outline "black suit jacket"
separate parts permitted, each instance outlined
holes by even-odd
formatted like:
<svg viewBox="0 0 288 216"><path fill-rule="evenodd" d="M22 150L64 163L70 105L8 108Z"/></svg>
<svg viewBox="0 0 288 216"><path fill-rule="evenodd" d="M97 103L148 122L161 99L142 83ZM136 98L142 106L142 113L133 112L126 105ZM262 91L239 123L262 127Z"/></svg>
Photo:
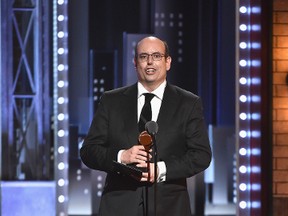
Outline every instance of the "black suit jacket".
<svg viewBox="0 0 288 216"><path fill-rule="evenodd" d="M205 170L209 166L211 159L211 151L206 126L204 120L201 99L197 96L191 93L173 85L167 84L164 95L157 122L159 129L156 136L157 144L158 160L165 162L167 169L166 181L157 184L157 215L174 216L189 216L191 215L189 198L185 179ZM117 153L122 149L127 149L138 143L137 140L139 134L137 123L137 84L105 92L102 96L88 133L81 148L80 153L83 162L90 168L107 172L106 181L101 201L99 214L105 216L137 216L138 206L145 186L149 188L148 192L150 204L148 206L151 212L153 212L153 185L147 185L139 182L128 176L124 176L117 173L114 168L112 161L117 159Z"/></svg>

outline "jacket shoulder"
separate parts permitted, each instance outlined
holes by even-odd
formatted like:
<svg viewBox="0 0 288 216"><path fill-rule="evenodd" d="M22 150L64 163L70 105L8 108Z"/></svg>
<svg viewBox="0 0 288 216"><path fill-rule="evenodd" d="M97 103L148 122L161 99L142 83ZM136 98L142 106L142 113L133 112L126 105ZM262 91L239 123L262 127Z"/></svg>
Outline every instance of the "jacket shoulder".
<svg viewBox="0 0 288 216"><path fill-rule="evenodd" d="M135 94L137 93L137 85L129 85L131 86L126 86L117 88L110 90L104 92L102 96L103 97L110 97L108 98L114 97L118 97L122 95L126 95Z"/></svg>
<svg viewBox="0 0 288 216"><path fill-rule="evenodd" d="M200 97L194 93L185 89L182 88L178 86L169 84L170 85L168 85L171 90L175 92L178 96L184 97L187 98L185 97L192 99L190 98L195 99L199 99Z"/></svg>

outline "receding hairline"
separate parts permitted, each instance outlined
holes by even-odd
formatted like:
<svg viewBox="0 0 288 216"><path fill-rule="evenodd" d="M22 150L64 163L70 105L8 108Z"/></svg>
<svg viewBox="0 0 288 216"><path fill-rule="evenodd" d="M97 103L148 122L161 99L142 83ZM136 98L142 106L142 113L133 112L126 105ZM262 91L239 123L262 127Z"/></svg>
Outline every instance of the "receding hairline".
<svg viewBox="0 0 288 216"><path fill-rule="evenodd" d="M169 55L169 50L168 45L166 41L159 38L155 36L148 36L146 37L145 37L138 41L135 47L135 56L137 56L137 52L138 54L137 50L139 46L143 41L148 40L148 39L162 42L163 45L165 50L165 55L167 58L170 54Z"/></svg>

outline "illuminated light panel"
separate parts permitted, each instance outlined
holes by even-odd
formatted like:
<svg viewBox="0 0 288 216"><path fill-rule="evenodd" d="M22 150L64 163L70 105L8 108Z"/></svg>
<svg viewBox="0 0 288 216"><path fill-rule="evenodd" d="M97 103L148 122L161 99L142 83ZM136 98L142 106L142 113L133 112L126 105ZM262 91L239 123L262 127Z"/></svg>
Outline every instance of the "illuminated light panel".
<svg viewBox="0 0 288 216"><path fill-rule="evenodd" d="M240 31L246 31L248 29L247 25L243 24L242 23L239 27Z"/></svg>
<svg viewBox="0 0 288 216"><path fill-rule="evenodd" d="M242 166L239 167L239 172L242 173L246 173L248 169L247 168L247 167L242 165Z"/></svg>
<svg viewBox="0 0 288 216"><path fill-rule="evenodd" d="M60 88L64 87L65 83L63 80L59 80L57 84L58 87Z"/></svg>
<svg viewBox="0 0 288 216"><path fill-rule="evenodd" d="M247 202L246 201L242 201L239 203L239 207L243 209L245 209L247 206Z"/></svg>
<svg viewBox="0 0 288 216"><path fill-rule="evenodd" d="M64 0L59 0L56 2L60 5L63 5L64 4Z"/></svg>
<svg viewBox="0 0 288 216"><path fill-rule="evenodd" d="M66 165L62 162L61 161L58 165L58 169L60 170L64 170L65 166Z"/></svg>
<svg viewBox="0 0 288 216"><path fill-rule="evenodd" d="M58 202L61 203L63 203L65 200L65 196L61 195L58 197Z"/></svg>
<svg viewBox="0 0 288 216"><path fill-rule="evenodd" d="M246 85L247 83L247 79L245 77L241 77L239 80L239 83L243 85Z"/></svg>
<svg viewBox="0 0 288 216"><path fill-rule="evenodd" d="M258 95L253 95L251 98L252 102L256 103L261 102L261 97Z"/></svg>
<svg viewBox="0 0 288 216"><path fill-rule="evenodd" d="M245 113L240 113L239 118L242 120L246 120L248 117L249 116Z"/></svg>
<svg viewBox="0 0 288 216"><path fill-rule="evenodd" d="M64 113L59 113L58 116L58 121L63 121L65 117Z"/></svg>
<svg viewBox="0 0 288 216"><path fill-rule="evenodd" d="M251 46L252 46L253 49L260 49L261 48L261 44L258 42L252 42Z"/></svg>
<svg viewBox="0 0 288 216"><path fill-rule="evenodd" d="M239 9L239 12L245 14L243 13L247 13L248 12L247 7L243 6L242 5Z"/></svg>
<svg viewBox="0 0 288 216"><path fill-rule="evenodd" d="M261 208L261 203L259 202L252 202L251 205L252 208Z"/></svg>
<svg viewBox="0 0 288 216"><path fill-rule="evenodd" d="M245 95L241 95L239 98L240 101L244 103L245 102L247 102L247 96Z"/></svg>
<svg viewBox="0 0 288 216"><path fill-rule="evenodd" d="M63 97L59 97L57 101L59 105L60 103L60 105L63 104L65 102L65 98Z"/></svg>
<svg viewBox="0 0 288 216"><path fill-rule="evenodd" d="M64 146L59 146L58 148L58 152L59 154L63 154L65 151L65 150Z"/></svg>
<svg viewBox="0 0 288 216"><path fill-rule="evenodd" d="M62 31L59 31L57 34L58 38L60 39L64 37L65 35L66 34Z"/></svg>
<svg viewBox="0 0 288 216"><path fill-rule="evenodd" d="M239 151L239 154L242 156L246 156L247 154L247 149L243 148L242 147Z"/></svg>
<svg viewBox="0 0 288 216"><path fill-rule="evenodd" d="M251 196L252 192L261 190L261 182L255 182L251 178L257 176L261 173L261 167L256 163L251 164L251 158L254 157L260 158L261 154L260 149L256 146L261 137L261 131L250 125L257 125L261 119L260 110L255 110L251 111L251 108L258 107L261 102L261 98L258 90L262 85L260 76L257 76L262 63L261 60L261 56L257 55L261 47L261 41L259 41L250 35L255 34L259 34L262 30L260 20L257 24L257 18L255 18L261 14L261 7L257 6L257 3L253 3L253 7L251 7L251 1L245 0L238 0L237 5L239 13L236 15L238 28L237 39L238 46L236 46L237 51L236 60L238 63L236 78L236 86L238 89L236 97L238 100L236 104L238 108L236 112L236 134L238 134L237 141L237 147L238 151L237 158L237 186L235 187L236 193L234 199L237 204L237 216L245 216L260 215L257 209L261 208L260 200L257 200L257 196ZM253 57L251 53L252 48L254 52Z"/></svg>
<svg viewBox="0 0 288 216"><path fill-rule="evenodd" d="M261 83L261 79L257 78L252 78L251 81L252 84L256 85L260 85Z"/></svg>
<svg viewBox="0 0 288 216"><path fill-rule="evenodd" d="M248 132L244 130L242 130L239 132L239 136L242 138L246 138L248 136Z"/></svg>
<svg viewBox="0 0 288 216"><path fill-rule="evenodd" d="M58 18L58 20L59 22L64 21L64 16L63 15L59 15Z"/></svg>
<svg viewBox="0 0 288 216"><path fill-rule="evenodd" d="M251 136L255 138L260 138L261 136L261 135L260 131L256 130L258 131L253 131L251 132Z"/></svg>
<svg viewBox="0 0 288 216"><path fill-rule="evenodd" d="M242 49L246 49L248 46L246 42L241 42L239 45L240 48Z"/></svg>
<svg viewBox="0 0 288 216"><path fill-rule="evenodd" d="M58 68L59 71L63 71L65 68L66 67L62 64L60 64L59 63Z"/></svg>
<svg viewBox="0 0 288 216"><path fill-rule="evenodd" d="M239 186L239 189L242 191L246 191L247 189L247 185L245 183L241 183Z"/></svg>
<svg viewBox="0 0 288 216"><path fill-rule="evenodd" d="M261 65L261 61L259 60L252 60L251 63L253 67L260 67Z"/></svg>
<svg viewBox="0 0 288 216"><path fill-rule="evenodd" d="M58 185L59 187L63 187L65 184L65 180L63 179L59 179L58 181Z"/></svg>
<svg viewBox="0 0 288 216"><path fill-rule="evenodd" d="M57 134L59 138L60 137L64 137L65 135L65 130L61 129L62 130L59 130Z"/></svg>
<svg viewBox="0 0 288 216"><path fill-rule="evenodd" d="M260 6L256 6L251 8L251 12L255 14L260 14L261 13L261 9Z"/></svg>
<svg viewBox="0 0 288 216"><path fill-rule="evenodd" d="M247 60L243 59L241 61L240 59L239 65L242 67L246 67L248 63Z"/></svg>
<svg viewBox="0 0 288 216"><path fill-rule="evenodd" d="M251 190L260 191L261 189L261 185L259 184L252 184L251 189Z"/></svg>
<svg viewBox="0 0 288 216"><path fill-rule="evenodd" d="M56 216L68 216L68 164L69 130L68 96L68 46L67 48L68 40L68 0L53 0L53 79L54 85L53 92L54 136L54 140L55 150L54 154L55 162L55 169L56 193L57 200L56 207Z"/></svg>
<svg viewBox="0 0 288 216"><path fill-rule="evenodd" d="M260 155L261 155L261 150L258 148L253 148L251 151L252 156L253 155L257 155L255 156Z"/></svg>

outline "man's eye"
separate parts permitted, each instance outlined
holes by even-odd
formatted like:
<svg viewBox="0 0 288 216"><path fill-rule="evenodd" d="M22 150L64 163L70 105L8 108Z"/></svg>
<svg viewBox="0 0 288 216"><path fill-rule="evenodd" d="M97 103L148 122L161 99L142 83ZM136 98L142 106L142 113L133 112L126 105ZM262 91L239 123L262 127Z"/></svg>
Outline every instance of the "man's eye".
<svg viewBox="0 0 288 216"><path fill-rule="evenodd" d="M161 55L157 53L152 55L154 56L153 57L157 59L162 57L161 56Z"/></svg>
<svg viewBox="0 0 288 216"><path fill-rule="evenodd" d="M139 58L142 59L146 59L147 57L147 55L140 55Z"/></svg>

